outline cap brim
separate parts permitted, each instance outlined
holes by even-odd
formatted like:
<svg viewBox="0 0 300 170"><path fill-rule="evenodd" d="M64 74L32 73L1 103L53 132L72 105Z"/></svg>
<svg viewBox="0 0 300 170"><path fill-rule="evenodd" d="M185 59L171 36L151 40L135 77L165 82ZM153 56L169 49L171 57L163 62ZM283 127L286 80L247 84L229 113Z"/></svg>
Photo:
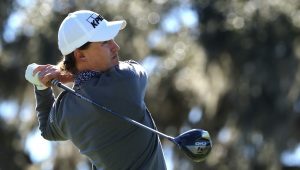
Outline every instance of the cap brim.
<svg viewBox="0 0 300 170"><path fill-rule="evenodd" d="M121 30L125 28L126 26L126 21L124 20L117 21L113 21L109 22L105 20L102 21L102 22L92 34L90 34L90 38L89 41L92 42L98 42L110 40L115 38L119 32Z"/></svg>

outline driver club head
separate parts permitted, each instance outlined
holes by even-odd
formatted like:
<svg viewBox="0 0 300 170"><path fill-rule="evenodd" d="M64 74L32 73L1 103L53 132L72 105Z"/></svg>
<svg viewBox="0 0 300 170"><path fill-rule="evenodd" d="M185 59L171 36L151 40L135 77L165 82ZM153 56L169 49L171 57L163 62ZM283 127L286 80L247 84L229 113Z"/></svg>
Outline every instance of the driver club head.
<svg viewBox="0 0 300 170"><path fill-rule="evenodd" d="M194 161L196 162L200 162L206 159L210 152L212 148L212 144L209 133L207 131L200 129L192 129L174 138L174 141L185 154Z"/></svg>

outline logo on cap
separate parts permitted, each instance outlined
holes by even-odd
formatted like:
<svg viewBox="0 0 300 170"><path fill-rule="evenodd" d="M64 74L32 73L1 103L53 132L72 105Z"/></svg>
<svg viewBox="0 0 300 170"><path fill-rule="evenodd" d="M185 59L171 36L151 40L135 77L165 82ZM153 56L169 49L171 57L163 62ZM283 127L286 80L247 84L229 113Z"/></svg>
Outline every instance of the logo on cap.
<svg viewBox="0 0 300 170"><path fill-rule="evenodd" d="M87 21L94 27L92 28L96 28L96 26L98 26L100 22L104 19L101 15L97 14L92 14L91 16L87 18Z"/></svg>

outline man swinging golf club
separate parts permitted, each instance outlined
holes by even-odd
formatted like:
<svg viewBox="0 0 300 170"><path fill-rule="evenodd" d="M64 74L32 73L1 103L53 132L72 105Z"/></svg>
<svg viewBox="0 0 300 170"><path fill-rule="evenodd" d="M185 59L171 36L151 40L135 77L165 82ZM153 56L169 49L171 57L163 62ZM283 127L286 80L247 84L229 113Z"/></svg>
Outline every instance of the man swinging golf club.
<svg viewBox="0 0 300 170"><path fill-rule="evenodd" d="M49 82L55 78L63 83L74 82L73 88L75 92L88 97L93 101L101 104L123 115L135 120L147 126L155 129L155 125L147 108L144 102L144 98L147 81L147 76L145 71L141 65L134 61L129 61L123 62L119 60L118 52L120 48L114 40L115 37L121 29L125 28L126 24L125 20L109 22L100 15L94 12L86 10L81 10L69 14L63 21L60 26L58 33L58 44L63 57L62 61L57 66L51 65L42 65L32 64L28 66L24 77L31 83L35 85L35 92L37 104L36 108L41 134L46 140L71 140L78 149L91 160L95 168L102 168L110 170L134 169L139 170L165 170L166 168L164 157L158 135L146 131L120 119L116 119L112 114L108 114L106 110L101 110L94 106L67 92L62 92L55 100Z"/></svg>
<svg viewBox="0 0 300 170"><path fill-rule="evenodd" d="M108 22L100 15L91 11L82 10L70 14L61 24L58 35L59 47L64 57L59 66L30 64L27 68L25 78L35 86L38 116L43 137L50 140L71 140L80 149L81 153L89 157L94 165L94 169L101 167L108 169L153 169L157 170L166 169L164 158L158 135L167 139L177 145L179 149L195 162L199 162L205 160L212 148L211 140L208 132L201 129L193 129L183 133L176 137L169 136L156 130L154 122L144 102L145 91L147 76L143 68L135 61L120 62L118 56L119 47L113 39L126 25L125 21ZM65 90L55 101L50 88L51 83ZM73 89L61 84L74 81Z"/></svg>

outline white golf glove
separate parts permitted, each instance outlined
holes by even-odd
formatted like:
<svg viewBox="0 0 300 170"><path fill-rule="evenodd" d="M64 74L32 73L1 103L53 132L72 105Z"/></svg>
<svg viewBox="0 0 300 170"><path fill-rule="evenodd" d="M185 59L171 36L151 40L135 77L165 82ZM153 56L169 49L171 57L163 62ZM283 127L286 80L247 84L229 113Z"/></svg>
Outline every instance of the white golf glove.
<svg viewBox="0 0 300 170"><path fill-rule="evenodd" d="M33 71L39 66L35 63L31 63L33 64L28 65L25 73L25 79L37 87L38 90L44 90L48 88L48 87L41 83L39 79L39 72L34 75L36 76L33 76Z"/></svg>

